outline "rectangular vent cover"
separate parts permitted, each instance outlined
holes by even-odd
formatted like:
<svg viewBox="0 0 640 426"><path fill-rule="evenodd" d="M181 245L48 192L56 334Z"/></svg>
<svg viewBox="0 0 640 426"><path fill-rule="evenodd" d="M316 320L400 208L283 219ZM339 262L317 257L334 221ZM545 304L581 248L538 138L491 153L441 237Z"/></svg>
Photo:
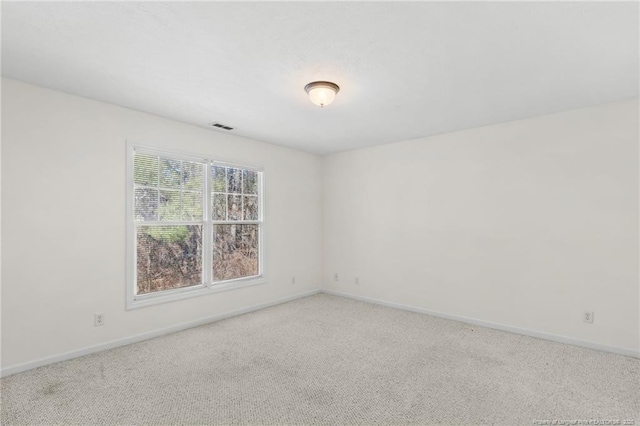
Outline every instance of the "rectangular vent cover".
<svg viewBox="0 0 640 426"><path fill-rule="evenodd" d="M219 123L211 123L210 125L213 127L222 129L227 130L232 130L235 128Z"/></svg>

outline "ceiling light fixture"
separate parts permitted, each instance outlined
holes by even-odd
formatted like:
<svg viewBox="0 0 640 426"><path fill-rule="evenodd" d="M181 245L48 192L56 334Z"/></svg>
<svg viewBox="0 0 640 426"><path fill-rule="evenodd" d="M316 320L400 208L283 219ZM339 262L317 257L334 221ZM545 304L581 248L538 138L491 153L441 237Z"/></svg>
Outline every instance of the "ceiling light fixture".
<svg viewBox="0 0 640 426"><path fill-rule="evenodd" d="M305 86L305 90L308 94L312 103L321 107L323 107L332 103L340 89L338 85L334 83L326 81L317 81L309 83Z"/></svg>

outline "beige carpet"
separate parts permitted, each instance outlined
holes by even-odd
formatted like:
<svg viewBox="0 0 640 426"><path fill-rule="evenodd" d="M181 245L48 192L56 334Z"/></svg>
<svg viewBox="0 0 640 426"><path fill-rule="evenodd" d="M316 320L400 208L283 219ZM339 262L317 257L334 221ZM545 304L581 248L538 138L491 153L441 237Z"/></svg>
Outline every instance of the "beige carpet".
<svg viewBox="0 0 640 426"><path fill-rule="evenodd" d="M492 330L337 297L321 294L171 335L2 378L2 425L64 424L91 425L131 424L170 425L206 424L297 425L489 424L512 425L558 420L633 420L640 426L640 360Z"/></svg>

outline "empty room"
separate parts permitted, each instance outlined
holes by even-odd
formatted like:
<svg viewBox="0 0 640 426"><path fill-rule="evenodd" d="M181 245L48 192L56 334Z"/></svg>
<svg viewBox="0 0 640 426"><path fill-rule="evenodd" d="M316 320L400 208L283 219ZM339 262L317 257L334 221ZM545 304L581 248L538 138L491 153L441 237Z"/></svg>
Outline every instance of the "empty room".
<svg viewBox="0 0 640 426"><path fill-rule="evenodd" d="M568 2L551 1L315 2L1 1L1 425L640 425L640 151L640 1Z"/></svg>

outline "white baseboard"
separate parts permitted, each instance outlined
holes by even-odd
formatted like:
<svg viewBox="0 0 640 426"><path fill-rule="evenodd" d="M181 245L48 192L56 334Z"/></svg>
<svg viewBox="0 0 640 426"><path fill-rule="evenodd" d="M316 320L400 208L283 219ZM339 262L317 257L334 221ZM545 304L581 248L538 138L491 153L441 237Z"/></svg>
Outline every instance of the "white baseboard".
<svg viewBox="0 0 640 426"><path fill-rule="evenodd" d="M513 333L547 340L602 351L636 358L640 358L640 351L636 351L628 349L604 345L563 336L516 327L461 316L453 315L414 306L395 303L326 289L321 289L322 293L348 298L422 314L425 314L441 318L489 328Z"/></svg>
<svg viewBox="0 0 640 426"><path fill-rule="evenodd" d="M159 329L133 336L115 340L77 350L56 355L25 363L3 368L0 372L0 377L4 377L19 373L35 368L91 354L102 351L135 343L176 332L233 317L291 301L319 293L320 289L314 290L256 305L221 314L215 315L165 328Z"/></svg>
<svg viewBox="0 0 640 426"><path fill-rule="evenodd" d="M552 334L541 332L460 316L448 314L414 306L406 305L325 289L318 289L260 304L176 325L121 339L111 341L77 350L56 355L25 363L3 368L0 372L0 377L5 377L39 367L51 364L142 341L240 315L291 301L319 293L324 293L418 313L513 333L572 345L626 356L640 358L640 352L623 348L614 347Z"/></svg>

